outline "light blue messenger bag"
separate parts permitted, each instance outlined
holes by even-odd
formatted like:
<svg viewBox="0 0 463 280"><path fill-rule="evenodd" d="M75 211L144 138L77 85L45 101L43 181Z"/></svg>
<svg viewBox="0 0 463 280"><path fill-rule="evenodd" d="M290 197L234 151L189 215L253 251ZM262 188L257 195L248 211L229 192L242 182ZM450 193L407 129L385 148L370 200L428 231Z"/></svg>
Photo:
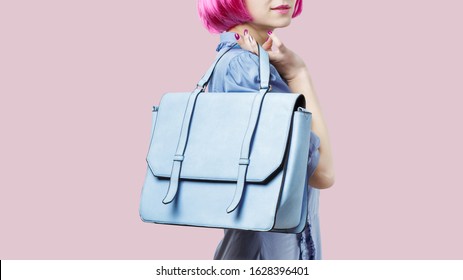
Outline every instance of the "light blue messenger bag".
<svg viewBox="0 0 463 280"><path fill-rule="evenodd" d="M292 233L303 232L307 222L308 161L312 113L305 109L306 101L302 94L294 93L287 94L269 92L270 69L268 53L259 45L259 72L260 88L254 92L205 92L206 86L217 63L224 54L235 45L231 45L220 50L215 61L202 78L193 92L167 93L162 96L159 106L153 106L152 115L151 137L147 157L147 171L141 194L139 213L142 221L161 224Z"/></svg>

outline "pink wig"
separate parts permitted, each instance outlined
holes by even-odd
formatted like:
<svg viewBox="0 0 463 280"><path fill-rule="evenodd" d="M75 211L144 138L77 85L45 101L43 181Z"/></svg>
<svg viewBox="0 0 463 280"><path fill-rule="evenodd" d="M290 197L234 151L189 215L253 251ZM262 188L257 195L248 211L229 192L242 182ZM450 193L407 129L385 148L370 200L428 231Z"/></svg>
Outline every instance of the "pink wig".
<svg viewBox="0 0 463 280"><path fill-rule="evenodd" d="M203 24L210 33L220 33L226 31L235 26L242 23L249 22L253 20L246 7L244 0L198 0L197 5L197 9L201 20ZM295 6L292 18L294 18L302 13L302 0L296 0Z"/></svg>

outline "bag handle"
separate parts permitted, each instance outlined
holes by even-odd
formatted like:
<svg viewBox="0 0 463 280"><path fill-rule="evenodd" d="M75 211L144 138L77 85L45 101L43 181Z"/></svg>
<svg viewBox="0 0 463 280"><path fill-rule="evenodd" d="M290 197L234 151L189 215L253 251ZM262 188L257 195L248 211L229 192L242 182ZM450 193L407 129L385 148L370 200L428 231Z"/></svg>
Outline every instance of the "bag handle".
<svg viewBox="0 0 463 280"><path fill-rule="evenodd" d="M258 44L256 44L260 47L258 48L259 64L259 69L260 89L265 89L269 87L270 73L269 57L267 52ZM203 92L207 85L216 66L218 62L222 57L222 56L236 45L239 44L235 42L228 47L225 47L220 50L215 60L208 70L197 84L197 88L202 88Z"/></svg>
<svg viewBox="0 0 463 280"><path fill-rule="evenodd" d="M238 162L239 166L237 184L233 198L230 204L226 210L228 214L232 212L237 208L241 200L246 180L247 169L250 162L249 158L250 152L251 142L257 126L257 122L265 95L269 90L269 82L270 78L269 61L268 53L258 44L260 88L258 93L254 98L250 115L245 135L242 143L240 157ZM168 191L162 202L165 204L171 203L177 194L181 167L188 138L190 123L197 97L205 88L217 63L224 54L238 43L234 43L227 48L221 49L215 61L197 85L196 89L190 94L186 110L184 116L178 144L176 152L173 158L173 162Z"/></svg>

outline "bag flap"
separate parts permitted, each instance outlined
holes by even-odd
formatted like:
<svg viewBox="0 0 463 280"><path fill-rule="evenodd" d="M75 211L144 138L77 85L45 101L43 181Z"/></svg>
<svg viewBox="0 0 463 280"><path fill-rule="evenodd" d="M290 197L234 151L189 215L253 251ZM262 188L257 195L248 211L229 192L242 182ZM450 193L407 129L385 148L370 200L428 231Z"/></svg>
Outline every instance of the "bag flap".
<svg viewBox="0 0 463 280"><path fill-rule="evenodd" d="M254 98L258 92L203 92L198 95L191 120L190 128L179 178L186 179L230 181L237 181L240 155L243 142L252 108ZM258 120L258 124L252 141L246 180L250 182L263 182L282 165L287 144L289 137L293 113L298 106L305 107L305 100L302 94L280 93L273 93L269 92L265 95ZM185 112L191 92L186 93L167 93L163 95L156 115L154 127L148 154L146 158L151 171L155 176L170 178L173 164L173 160L177 147Z"/></svg>

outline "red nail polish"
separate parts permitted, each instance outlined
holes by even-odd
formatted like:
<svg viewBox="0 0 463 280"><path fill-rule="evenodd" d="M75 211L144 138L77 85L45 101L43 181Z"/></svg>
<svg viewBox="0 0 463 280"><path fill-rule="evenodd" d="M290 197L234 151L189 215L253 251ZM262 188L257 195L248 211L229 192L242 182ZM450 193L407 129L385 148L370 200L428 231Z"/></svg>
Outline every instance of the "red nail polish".
<svg viewBox="0 0 463 280"><path fill-rule="evenodd" d="M236 40L239 40L240 36L238 33L235 33L235 36Z"/></svg>
<svg viewBox="0 0 463 280"><path fill-rule="evenodd" d="M272 31L270 29L267 33L269 34L267 35L271 35L272 33Z"/></svg>
<svg viewBox="0 0 463 280"><path fill-rule="evenodd" d="M244 35L247 35L248 31L246 28L244 31Z"/></svg>

